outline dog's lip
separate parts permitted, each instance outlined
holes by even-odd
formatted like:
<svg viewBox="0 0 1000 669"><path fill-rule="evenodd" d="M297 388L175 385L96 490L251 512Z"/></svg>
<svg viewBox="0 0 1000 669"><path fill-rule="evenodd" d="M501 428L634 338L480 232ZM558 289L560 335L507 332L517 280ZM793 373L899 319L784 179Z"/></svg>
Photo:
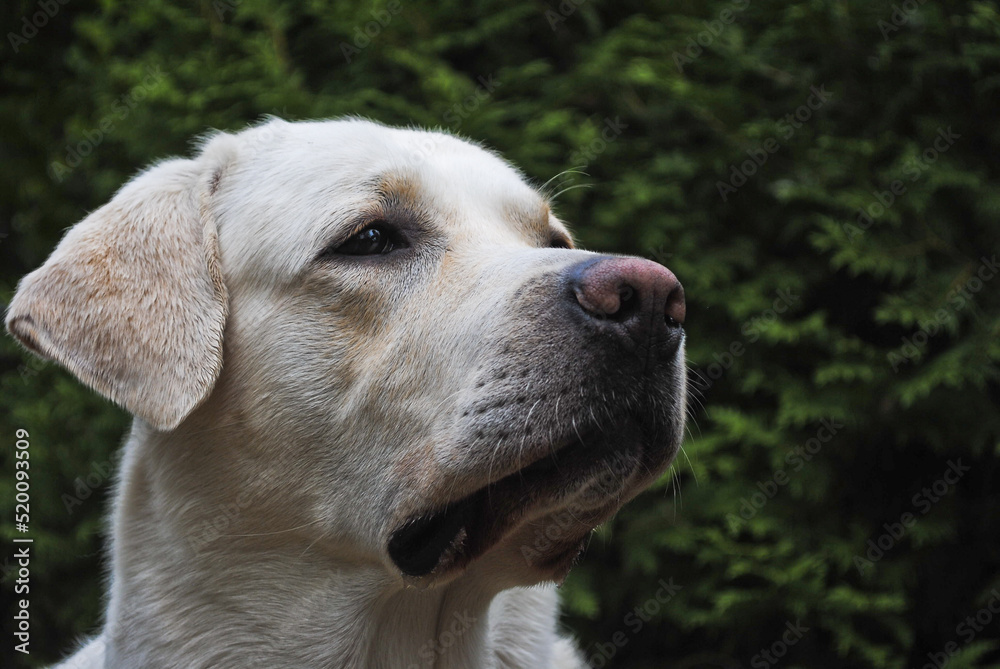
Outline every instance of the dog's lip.
<svg viewBox="0 0 1000 669"><path fill-rule="evenodd" d="M412 577L422 577L463 566L484 553L503 538L537 503L557 494L560 488L587 477L606 467L609 459L621 450L608 447L607 438L598 438L592 434L588 437L574 437L518 470L467 495L436 508L410 517L391 534L387 548L390 557L403 574ZM628 456L638 464L642 449L638 445L628 450Z"/></svg>

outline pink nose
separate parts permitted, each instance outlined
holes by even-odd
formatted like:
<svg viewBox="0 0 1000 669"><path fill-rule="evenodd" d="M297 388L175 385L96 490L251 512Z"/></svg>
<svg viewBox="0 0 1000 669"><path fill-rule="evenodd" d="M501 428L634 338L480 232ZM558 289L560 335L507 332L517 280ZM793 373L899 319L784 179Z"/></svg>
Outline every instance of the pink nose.
<svg viewBox="0 0 1000 669"><path fill-rule="evenodd" d="M671 271L658 263L639 258L604 257L597 260L583 262L571 271L571 281L578 304L593 318L621 323L635 337L645 338L679 328L684 321L686 309L683 287Z"/></svg>

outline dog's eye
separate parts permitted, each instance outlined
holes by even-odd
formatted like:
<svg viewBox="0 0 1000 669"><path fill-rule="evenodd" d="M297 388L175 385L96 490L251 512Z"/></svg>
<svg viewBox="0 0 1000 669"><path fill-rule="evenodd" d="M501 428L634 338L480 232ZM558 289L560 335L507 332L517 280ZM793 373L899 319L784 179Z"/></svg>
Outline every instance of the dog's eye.
<svg viewBox="0 0 1000 669"><path fill-rule="evenodd" d="M345 255L379 255L386 254L398 247L397 239L393 232L384 221L376 221L351 237L341 245L332 250L332 254Z"/></svg>

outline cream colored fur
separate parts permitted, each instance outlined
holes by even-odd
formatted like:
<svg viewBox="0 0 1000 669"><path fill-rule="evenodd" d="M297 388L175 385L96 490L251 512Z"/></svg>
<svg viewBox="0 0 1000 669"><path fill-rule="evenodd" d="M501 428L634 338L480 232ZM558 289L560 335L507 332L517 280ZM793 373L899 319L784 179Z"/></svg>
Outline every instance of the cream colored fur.
<svg viewBox="0 0 1000 669"><path fill-rule="evenodd" d="M276 119L236 135L217 134L193 158L164 161L134 178L107 204L71 229L45 264L22 281L7 314L7 328L32 350L61 363L88 385L136 415L120 467L113 514L108 611L102 632L59 668L350 667L441 669L583 667L582 658L558 632L555 582L565 575L526 561L523 550L565 505L598 509L588 482L557 504L536 508L498 544L462 570L417 579L402 576L385 552L390 530L432 501L453 499L519 469L524 447L501 441L485 450L470 449L460 411L481 397L476 385L506 337L558 347L559 330L536 332L528 316L512 316L512 304L530 311L531 291L521 290L592 254L548 247L551 235L567 235L540 193L497 156L451 136L354 120L289 124ZM362 219L383 217L394 206L418 243L408 260L325 262L321 251ZM508 356L540 380L574 376L545 366L547 352L527 349ZM613 503L570 532L580 536L639 490L623 481ZM571 419L569 399L559 412L526 413L544 430ZM683 406L683 382L678 383L676 404Z"/></svg>

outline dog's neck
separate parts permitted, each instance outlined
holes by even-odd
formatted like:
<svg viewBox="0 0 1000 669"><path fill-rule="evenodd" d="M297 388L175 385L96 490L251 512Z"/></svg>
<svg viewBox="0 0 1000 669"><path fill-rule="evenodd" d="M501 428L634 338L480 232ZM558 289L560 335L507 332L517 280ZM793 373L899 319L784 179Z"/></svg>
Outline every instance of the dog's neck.
<svg viewBox="0 0 1000 669"><path fill-rule="evenodd" d="M406 588L380 564L325 552L311 542L309 533L285 532L278 536L239 536L238 524L227 515L240 511L238 495L227 503L196 474L212 446L201 443L199 453L157 457L165 449L186 446L170 443L169 435L136 434L144 429L137 425L126 447L115 505L111 600L103 640L108 667L158 666L379 667L390 669L548 666L554 645L557 599L552 587L499 590L487 570L471 571L445 585L424 589ZM210 510L216 522L208 527L177 520L197 513L199 504ZM189 491L180 506L168 507L159 496L164 489ZM172 464L187 461L179 470Z"/></svg>

